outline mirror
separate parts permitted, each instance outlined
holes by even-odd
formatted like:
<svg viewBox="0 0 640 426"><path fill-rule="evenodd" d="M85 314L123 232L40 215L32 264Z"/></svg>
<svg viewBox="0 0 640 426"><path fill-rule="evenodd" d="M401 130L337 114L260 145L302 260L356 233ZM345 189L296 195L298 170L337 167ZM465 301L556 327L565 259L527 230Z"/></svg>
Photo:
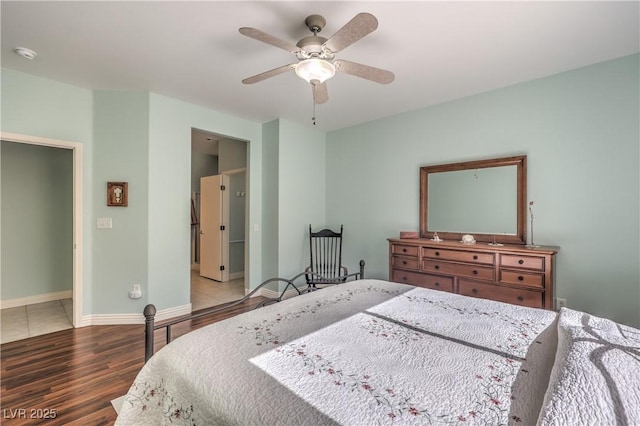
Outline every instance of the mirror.
<svg viewBox="0 0 640 426"><path fill-rule="evenodd" d="M420 238L433 238L435 231L441 239L460 241L463 234L472 234L477 241L516 244L526 244L526 156L520 156L420 167Z"/></svg>

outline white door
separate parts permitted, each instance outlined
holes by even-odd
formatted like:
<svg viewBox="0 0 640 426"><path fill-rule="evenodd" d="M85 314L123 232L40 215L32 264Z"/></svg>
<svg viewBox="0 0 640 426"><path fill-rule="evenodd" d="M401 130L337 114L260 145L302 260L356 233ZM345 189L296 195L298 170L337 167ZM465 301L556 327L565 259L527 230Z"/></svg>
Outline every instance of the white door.
<svg viewBox="0 0 640 426"><path fill-rule="evenodd" d="M224 282L229 280L229 267L228 262L229 252L228 248L229 240L228 236L229 220L229 177L225 175L201 177L200 234L200 276Z"/></svg>

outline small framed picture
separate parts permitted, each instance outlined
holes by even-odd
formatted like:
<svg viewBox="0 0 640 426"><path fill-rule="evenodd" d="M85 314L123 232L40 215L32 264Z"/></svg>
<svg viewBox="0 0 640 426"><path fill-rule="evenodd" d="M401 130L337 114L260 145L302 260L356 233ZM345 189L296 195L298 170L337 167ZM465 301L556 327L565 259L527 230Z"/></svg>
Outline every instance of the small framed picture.
<svg viewBox="0 0 640 426"><path fill-rule="evenodd" d="M107 182L107 206L120 206L124 207L128 205L128 182Z"/></svg>

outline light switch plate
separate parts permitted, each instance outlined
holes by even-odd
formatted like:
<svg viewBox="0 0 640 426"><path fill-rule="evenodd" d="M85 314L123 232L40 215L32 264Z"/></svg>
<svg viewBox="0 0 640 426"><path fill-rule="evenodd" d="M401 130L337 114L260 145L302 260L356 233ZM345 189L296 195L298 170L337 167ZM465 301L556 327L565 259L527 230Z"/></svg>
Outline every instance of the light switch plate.
<svg viewBox="0 0 640 426"><path fill-rule="evenodd" d="M97 228L100 229L111 229L112 227L112 218L97 218Z"/></svg>

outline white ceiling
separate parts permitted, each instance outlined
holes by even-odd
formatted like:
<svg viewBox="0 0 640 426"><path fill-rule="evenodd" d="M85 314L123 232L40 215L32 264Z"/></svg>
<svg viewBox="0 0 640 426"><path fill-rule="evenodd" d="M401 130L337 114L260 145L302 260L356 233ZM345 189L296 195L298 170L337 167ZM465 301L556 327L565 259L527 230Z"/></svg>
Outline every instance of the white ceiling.
<svg viewBox="0 0 640 426"><path fill-rule="evenodd" d="M292 43L311 34L303 23L309 14L322 14L328 23L321 35L329 37L359 12L370 12L379 19L379 29L339 53L337 57L393 71L397 79L389 85L381 85L341 73L328 82L330 102L317 107L317 127L329 131L474 94L639 52L639 2L577 2L511 2L383 1L281 2L153 1L127 2L105 1L38 2L1 0L2 66L79 86L94 89L150 91L262 123L279 117L311 126L313 104L310 86L291 72L251 85L241 84L243 78L296 61L294 54L240 35L238 27L251 26ZM31 62L12 53L15 46L28 47L39 55Z"/></svg>

